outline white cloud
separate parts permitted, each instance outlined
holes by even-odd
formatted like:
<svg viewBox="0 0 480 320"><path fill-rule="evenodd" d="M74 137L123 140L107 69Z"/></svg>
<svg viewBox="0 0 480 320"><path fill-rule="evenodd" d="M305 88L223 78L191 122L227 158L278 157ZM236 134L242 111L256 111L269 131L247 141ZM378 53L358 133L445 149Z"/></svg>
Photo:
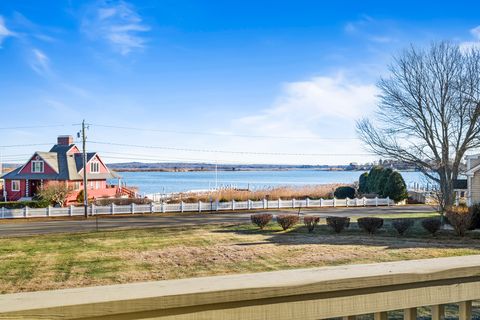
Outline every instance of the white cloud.
<svg viewBox="0 0 480 320"><path fill-rule="evenodd" d="M474 40L464 41L459 44L460 48L463 52L475 49L479 50L480 48L480 26L477 26L477 27L470 29L470 34L473 36Z"/></svg>
<svg viewBox="0 0 480 320"><path fill-rule="evenodd" d="M375 108L377 89L374 84L359 84L349 80L345 75L340 73L332 77L325 76L317 77L304 81L288 83L284 86L283 91L272 107L262 111L258 114L240 119L241 124L249 126L253 129L267 132L275 128L276 133L284 132L289 128L298 133L299 129L305 134L311 135L320 128L320 123L332 121L354 123L354 121Z"/></svg>
<svg viewBox="0 0 480 320"><path fill-rule="evenodd" d="M16 34L7 28L5 22L4 18L1 15L0 17L0 48L5 38L13 36L17 35Z"/></svg>
<svg viewBox="0 0 480 320"><path fill-rule="evenodd" d="M134 50L145 48L145 40L142 34L151 29L143 23L141 18L132 5L124 1L120 1L112 3L110 2L99 1L88 9L82 20L82 31L86 33L91 39L102 39L112 46L113 49L123 55L127 55Z"/></svg>
<svg viewBox="0 0 480 320"><path fill-rule="evenodd" d="M32 53L30 59L30 65L33 70L38 74L42 76L45 76L51 73L50 64L50 60L46 54L40 50L36 48L34 48L33 50L32 48Z"/></svg>
<svg viewBox="0 0 480 320"><path fill-rule="evenodd" d="M387 43L394 42L398 39L392 35L397 35L398 33L392 21L378 20L364 14L359 20L347 22L344 26L344 32L351 36L363 38L371 42L380 43Z"/></svg>
<svg viewBox="0 0 480 320"><path fill-rule="evenodd" d="M478 40L480 40L480 26L478 26L470 30L470 33Z"/></svg>

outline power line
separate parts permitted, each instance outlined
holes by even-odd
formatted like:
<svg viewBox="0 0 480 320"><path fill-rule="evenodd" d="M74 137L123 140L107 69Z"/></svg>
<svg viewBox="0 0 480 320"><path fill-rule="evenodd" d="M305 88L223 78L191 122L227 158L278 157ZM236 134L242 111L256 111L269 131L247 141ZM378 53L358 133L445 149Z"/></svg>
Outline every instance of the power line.
<svg viewBox="0 0 480 320"><path fill-rule="evenodd" d="M24 129L43 128L62 127L69 126L73 126L73 124L69 125L65 124L59 124L55 125L43 125L25 126L20 126L4 127L0 127L0 130L7 130Z"/></svg>
<svg viewBox="0 0 480 320"><path fill-rule="evenodd" d="M374 154L366 153L360 153L356 154L352 153L337 154L321 153L293 153L271 152L238 151L216 150L206 149L184 148L169 147L161 146L149 146L145 145L125 144L109 142L93 141L89 142L93 144L107 145L129 147L155 149L171 150L189 152L219 153L234 154L241 154L260 155L283 156L316 156L314 157L323 156L368 156Z"/></svg>
<svg viewBox="0 0 480 320"><path fill-rule="evenodd" d="M35 144L26 144L8 145L0 145L0 148L5 148L22 147L38 146L51 145L53 144L51 143L37 143Z"/></svg>
<svg viewBox="0 0 480 320"><path fill-rule="evenodd" d="M325 138L319 137L279 136L255 135L238 134L224 133L204 132L194 131L178 131L174 130L154 129L142 128L136 127L118 126L98 124L91 124L91 126L98 127L129 130L133 130L151 132L172 133L176 134L195 135L221 136L228 137L256 138L275 139L281 139L304 140L332 140L336 141L349 140L359 140L359 138L348 137L346 138L339 138L329 137Z"/></svg>

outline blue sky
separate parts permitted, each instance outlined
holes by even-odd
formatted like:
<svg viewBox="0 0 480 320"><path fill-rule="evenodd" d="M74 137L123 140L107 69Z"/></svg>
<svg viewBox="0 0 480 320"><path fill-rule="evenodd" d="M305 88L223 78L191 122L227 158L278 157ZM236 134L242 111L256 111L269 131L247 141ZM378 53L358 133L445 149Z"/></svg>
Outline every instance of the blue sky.
<svg viewBox="0 0 480 320"><path fill-rule="evenodd" d="M356 119L373 114L376 104L376 83L381 76L388 75L387 67L393 56L412 43L421 46L437 40L451 40L466 46L480 43L479 3L474 2L404 1L393 4L383 1L146 1L18 1L0 2L0 127L52 126L37 128L0 129L0 151L7 162L20 161L36 150L45 150L48 146L4 147L10 145L36 144L54 142L58 134L75 134L82 118L91 123L88 149L101 152L108 162L133 161L208 161L250 163L336 164L371 161L354 130ZM101 144L93 142L159 147L153 148ZM109 128L105 125L141 128L145 130Z"/></svg>

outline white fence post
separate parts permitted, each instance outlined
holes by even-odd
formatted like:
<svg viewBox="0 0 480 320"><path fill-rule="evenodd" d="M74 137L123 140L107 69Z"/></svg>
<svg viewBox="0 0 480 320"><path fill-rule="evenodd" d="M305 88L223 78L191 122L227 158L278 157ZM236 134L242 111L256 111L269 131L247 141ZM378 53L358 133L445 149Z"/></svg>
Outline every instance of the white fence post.
<svg viewBox="0 0 480 320"><path fill-rule="evenodd" d="M113 203L112 202L111 207L110 211L112 212L110 212L113 216L115 213L115 204Z"/></svg>
<svg viewBox="0 0 480 320"><path fill-rule="evenodd" d="M349 198L347 197L346 196L345 201L346 207L349 207Z"/></svg>
<svg viewBox="0 0 480 320"><path fill-rule="evenodd" d="M161 209L162 213L165 213L166 211L165 202L162 201L161 205Z"/></svg>
<svg viewBox="0 0 480 320"><path fill-rule="evenodd" d="M357 208L358 204L358 198L355 198L355 205Z"/></svg>
<svg viewBox="0 0 480 320"><path fill-rule="evenodd" d="M219 211L219 201L218 198L215 202L215 211Z"/></svg>
<svg viewBox="0 0 480 320"><path fill-rule="evenodd" d="M263 209L267 209L267 200L265 199L263 199Z"/></svg>
<svg viewBox="0 0 480 320"><path fill-rule="evenodd" d="M153 202L151 203L150 204L150 212L152 215L155 211L155 206Z"/></svg>
<svg viewBox="0 0 480 320"><path fill-rule="evenodd" d="M95 214L95 206L92 202L91 207L91 215L94 216Z"/></svg>
<svg viewBox="0 0 480 320"><path fill-rule="evenodd" d="M363 205L365 208L366 204L366 197L363 197L362 201L363 199Z"/></svg>
<svg viewBox="0 0 480 320"><path fill-rule="evenodd" d="M2 207L1 210L1 215L3 219L5 216L5 207Z"/></svg>
<svg viewBox="0 0 480 320"><path fill-rule="evenodd" d="M182 200L180 203L180 207L182 214L184 211L184 203Z"/></svg>
<svg viewBox="0 0 480 320"><path fill-rule="evenodd" d="M333 201L333 207L336 207L336 199L334 196Z"/></svg>
<svg viewBox="0 0 480 320"><path fill-rule="evenodd" d="M277 201L277 206L279 210L281 207L281 200L280 197Z"/></svg>
<svg viewBox="0 0 480 320"><path fill-rule="evenodd" d="M387 199L387 206L390 206L390 199L388 195L386 199Z"/></svg>
<svg viewBox="0 0 480 320"><path fill-rule="evenodd" d="M375 200L375 206L378 206L378 198L376 195Z"/></svg>
<svg viewBox="0 0 480 320"><path fill-rule="evenodd" d="M250 210L251 210L252 206L252 204L251 200L247 200L247 209Z"/></svg>
<svg viewBox="0 0 480 320"><path fill-rule="evenodd" d="M232 206L231 204L232 210L235 210L235 201L236 200L232 199Z"/></svg>
<svg viewBox="0 0 480 320"><path fill-rule="evenodd" d="M50 217L51 213L51 207L49 204L46 209L46 216L49 217Z"/></svg>
<svg viewBox="0 0 480 320"><path fill-rule="evenodd" d="M309 204L310 200L307 196L306 201L306 207L309 207Z"/></svg>
<svg viewBox="0 0 480 320"><path fill-rule="evenodd" d="M320 198L320 207L323 207L323 198Z"/></svg>
<svg viewBox="0 0 480 320"><path fill-rule="evenodd" d="M131 205L131 214L134 214L135 212L135 205L133 202Z"/></svg>
<svg viewBox="0 0 480 320"><path fill-rule="evenodd" d="M292 208L295 208L295 198L293 198L292 201Z"/></svg>
<svg viewBox="0 0 480 320"><path fill-rule="evenodd" d="M202 203L199 199L198 204L198 212L200 213L202 210Z"/></svg>
<svg viewBox="0 0 480 320"><path fill-rule="evenodd" d="M73 216L73 210L74 206L72 205L70 205L69 208L69 216Z"/></svg>
<svg viewBox="0 0 480 320"><path fill-rule="evenodd" d="M29 210L28 206L25 206L24 209L24 216L25 218L28 217L28 208Z"/></svg>

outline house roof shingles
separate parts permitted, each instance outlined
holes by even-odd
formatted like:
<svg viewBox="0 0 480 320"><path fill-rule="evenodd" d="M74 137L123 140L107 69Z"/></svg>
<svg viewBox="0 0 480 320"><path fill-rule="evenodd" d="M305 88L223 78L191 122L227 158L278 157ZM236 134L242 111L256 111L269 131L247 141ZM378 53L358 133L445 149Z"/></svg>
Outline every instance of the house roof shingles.
<svg viewBox="0 0 480 320"><path fill-rule="evenodd" d="M20 167L2 176L1 179L25 179L64 180L82 180L84 176L79 173L83 168L83 159L81 153L67 153L76 145L57 145L59 144L53 146L49 152L37 152L34 154L39 156L56 172L51 174L43 173L20 173L23 167ZM118 175L110 171L106 173L87 174L87 179L98 180L118 178ZM97 155L93 152L91 153L87 153L87 162Z"/></svg>

